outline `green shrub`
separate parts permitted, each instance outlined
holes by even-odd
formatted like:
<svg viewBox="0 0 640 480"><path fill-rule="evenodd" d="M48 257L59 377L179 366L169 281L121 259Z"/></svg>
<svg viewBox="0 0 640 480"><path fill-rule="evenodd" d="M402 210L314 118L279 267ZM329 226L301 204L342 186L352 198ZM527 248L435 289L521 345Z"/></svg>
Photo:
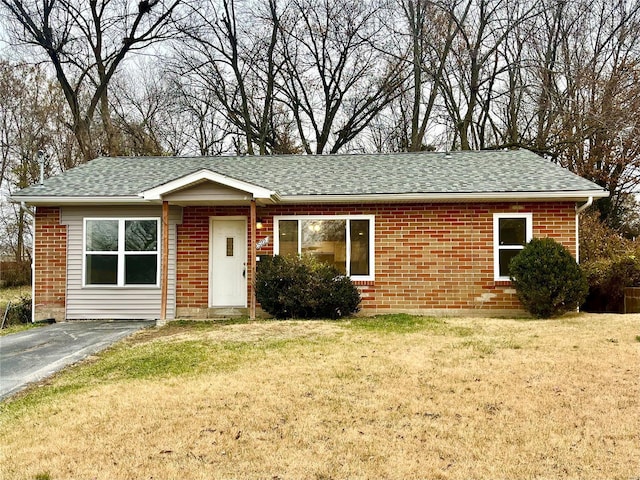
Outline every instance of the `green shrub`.
<svg viewBox="0 0 640 480"><path fill-rule="evenodd" d="M585 275L567 249L552 239L534 239L517 255L512 259L509 267L511 279L520 300L527 311L538 317L545 318L559 315L568 311L574 310L583 303L587 295L588 287Z"/></svg>
<svg viewBox="0 0 640 480"><path fill-rule="evenodd" d="M622 313L624 309L624 289L627 287L640 285L640 261L634 254L613 258L602 258L598 260L585 263L583 267L589 284L589 292L584 306L585 310L593 312L613 312Z"/></svg>
<svg viewBox="0 0 640 480"><path fill-rule="evenodd" d="M342 275L332 266L319 262L311 256L296 257L292 256L265 257L260 263L256 277L256 298L264 310L277 318L337 318L358 312L360 300L359 291L347 276Z"/></svg>

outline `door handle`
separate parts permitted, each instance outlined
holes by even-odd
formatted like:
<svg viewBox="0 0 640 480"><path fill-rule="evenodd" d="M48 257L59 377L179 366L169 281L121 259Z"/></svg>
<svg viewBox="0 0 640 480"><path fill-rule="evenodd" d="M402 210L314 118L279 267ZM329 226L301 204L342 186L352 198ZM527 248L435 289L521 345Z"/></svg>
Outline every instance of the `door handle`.
<svg viewBox="0 0 640 480"><path fill-rule="evenodd" d="M243 273L242 271L243 278L246 278L246 268L243 268Z"/></svg>

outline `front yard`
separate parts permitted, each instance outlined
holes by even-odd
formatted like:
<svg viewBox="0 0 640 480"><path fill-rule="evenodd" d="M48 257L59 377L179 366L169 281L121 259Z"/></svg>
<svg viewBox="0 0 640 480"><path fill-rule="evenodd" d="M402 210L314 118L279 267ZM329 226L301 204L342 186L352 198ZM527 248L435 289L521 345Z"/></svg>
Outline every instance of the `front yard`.
<svg viewBox="0 0 640 480"><path fill-rule="evenodd" d="M637 479L640 475L640 315L575 315L548 321L492 319L438 319L400 315L348 321L276 321L225 323L174 323L163 328L144 331L105 353L0 406L0 479L168 479L263 478L268 479L395 478L463 479L580 478Z"/></svg>

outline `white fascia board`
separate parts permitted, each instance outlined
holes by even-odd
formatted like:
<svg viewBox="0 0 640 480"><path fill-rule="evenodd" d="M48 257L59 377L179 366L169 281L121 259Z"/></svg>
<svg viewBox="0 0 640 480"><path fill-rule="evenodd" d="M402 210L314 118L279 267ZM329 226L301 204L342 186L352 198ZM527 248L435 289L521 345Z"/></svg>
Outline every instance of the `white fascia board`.
<svg viewBox="0 0 640 480"><path fill-rule="evenodd" d="M192 173L157 187L142 192L138 195L145 200L161 200L163 196L178 190L186 188L204 181L209 181L235 189L249 193L256 199L269 199L277 197L276 192L242 181L219 174L203 168L202 170Z"/></svg>
<svg viewBox="0 0 640 480"><path fill-rule="evenodd" d="M578 201L586 201L589 197L598 198L608 197L609 193L605 191L560 191L556 192L500 192L478 193L417 193L397 194L335 195L301 195L281 196L279 203L286 204L339 203L408 202L422 202L426 201L437 202L462 202L485 201L551 201L555 200Z"/></svg>
<svg viewBox="0 0 640 480"><path fill-rule="evenodd" d="M257 199L271 200L266 203L295 204L336 203L367 203L382 202L386 203L409 202L422 202L427 201L438 202L504 201L550 201L555 200L578 201L587 201L591 196L595 199L608 197L609 193L605 191L542 192L492 193L467 193L453 194L433 193L346 195L303 195L281 196L264 188L249 185L261 191L255 193L246 189L241 189L251 194ZM158 204L162 202L162 196L142 195L136 196L123 196L117 197L107 196L85 197L61 196L19 196L9 197L10 202L37 206L80 205L121 205L144 204ZM257 196L260 194L271 194L267 196ZM154 192L155 188L144 193Z"/></svg>
<svg viewBox="0 0 640 480"><path fill-rule="evenodd" d="M11 203L25 203L26 205L43 206L76 205L127 205L145 203L137 196L122 196L118 197L106 196L87 197L81 196L75 197L71 196L16 196L8 198Z"/></svg>

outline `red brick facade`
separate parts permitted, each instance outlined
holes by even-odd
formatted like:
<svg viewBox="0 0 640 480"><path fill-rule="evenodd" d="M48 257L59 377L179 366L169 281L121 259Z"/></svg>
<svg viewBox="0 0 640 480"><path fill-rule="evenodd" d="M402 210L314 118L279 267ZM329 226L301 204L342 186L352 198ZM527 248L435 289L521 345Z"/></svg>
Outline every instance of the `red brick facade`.
<svg viewBox="0 0 640 480"><path fill-rule="evenodd" d="M509 283L494 281L493 248L493 214L498 213L532 213L534 237L553 237L576 255L575 203L569 202L536 202L506 203L468 203L315 205L258 207L256 216L262 220L263 228L257 231L257 241L264 245L257 251L258 255L273 255L273 217L281 215L332 215L363 214L375 216L375 280L358 283L363 295L363 313L442 310L453 311L497 311L520 310L520 305ZM176 293L178 311L205 312L208 307L209 258L209 217L236 216L249 217L249 207L198 207L184 207L182 223L177 226ZM38 207L36 211L35 246L35 284L36 318L64 318L66 294L67 243L67 225L60 225L60 208ZM254 280L249 275L248 285Z"/></svg>
<svg viewBox="0 0 640 480"><path fill-rule="evenodd" d="M55 207L36 207L35 219L34 248L35 254L34 258L35 270L34 274L36 315L36 319L53 318L60 320L64 319L66 292L67 226L60 224L60 209Z"/></svg>
<svg viewBox="0 0 640 480"><path fill-rule="evenodd" d="M209 247L209 227L210 217L229 216L242 216L248 219L250 214L249 207L218 207L196 206L196 207L184 207L182 224L177 226L177 287L176 292L177 308L200 309L208 307ZM252 284L251 272L248 272L248 285Z"/></svg>
<svg viewBox="0 0 640 480"><path fill-rule="evenodd" d="M493 254L493 213L531 213L533 217L533 237L553 237L576 255L575 204L571 202L524 202L520 203L448 204L444 203L412 204L278 206L259 208L257 216L262 219L263 228L257 232L257 241L270 237L271 241L258 251L259 255L273 255L273 215L316 215L369 214L375 216L375 281L359 282L363 295L362 309L367 313L398 311L457 310L517 310L521 307L509 282L495 282L494 277ZM184 207L183 224L178 226L177 289L177 308L206 309L208 305L209 216L249 216L249 207Z"/></svg>

